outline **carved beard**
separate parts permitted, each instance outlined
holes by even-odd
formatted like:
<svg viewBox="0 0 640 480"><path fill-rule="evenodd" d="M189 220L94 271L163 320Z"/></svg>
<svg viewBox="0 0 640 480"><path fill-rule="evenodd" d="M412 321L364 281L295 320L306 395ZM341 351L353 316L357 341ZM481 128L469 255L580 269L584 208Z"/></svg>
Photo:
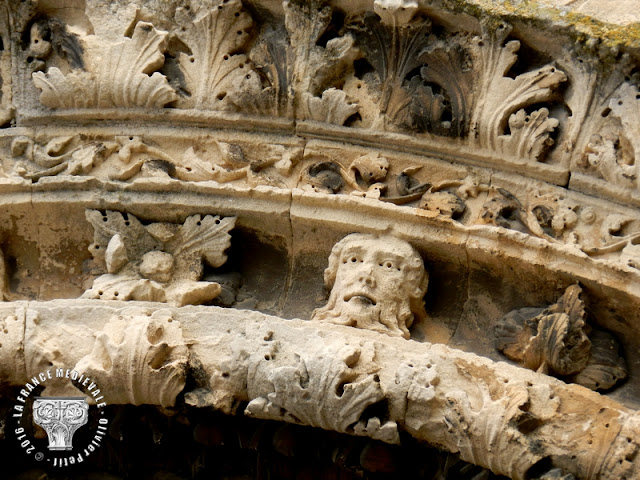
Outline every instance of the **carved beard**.
<svg viewBox="0 0 640 480"><path fill-rule="evenodd" d="M313 311L312 320L327 321L336 324L371 330L394 336L400 336L408 339L410 335L406 325L412 320L413 315L410 308L410 303L408 299L387 298L375 305L363 297L354 297L345 302L335 287L331 292L327 305Z"/></svg>

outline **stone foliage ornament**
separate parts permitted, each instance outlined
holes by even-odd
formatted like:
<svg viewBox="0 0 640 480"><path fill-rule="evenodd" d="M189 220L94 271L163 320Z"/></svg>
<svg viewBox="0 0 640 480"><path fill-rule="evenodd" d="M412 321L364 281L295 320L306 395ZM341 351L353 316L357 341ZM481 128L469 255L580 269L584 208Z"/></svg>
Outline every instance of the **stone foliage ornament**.
<svg viewBox="0 0 640 480"><path fill-rule="evenodd" d="M259 377L264 375L273 386L273 392L253 399L246 407L245 414L256 417L300 423L345 433L353 431L357 435L367 436L390 443L400 443L396 422L390 421L385 422L377 417L366 418L364 410L382 400L384 395L379 384L379 378L372 372L362 372L358 366L368 362L375 354L375 344L368 343L360 347L333 344L308 343L308 349L299 358L299 364L294 367L283 367L266 371L262 368L251 369L249 373L248 385L261 383L265 380Z"/></svg>
<svg viewBox="0 0 640 480"><path fill-rule="evenodd" d="M378 236L367 234L350 234L335 245L329 258L329 265L324 274L325 285L330 291L327 305L314 311L312 319L319 320L371 330L394 336L409 338L410 334L408 329L415 320L423 320L426 316L423 299L428 283L428 274L424 267L422 259L409 243L391 236Z"/></svg>
<svg viewBox="0 0 640 480"><path fill-rule="evenodd" d="M166 302L176 305L198 304L212 301L220 292L222 287L217 283L201 281L204 261L213 267L218 267L225 263L227 258L224 252L230 245L231 238L228 232L235 226L235 217L202 216L196 215L188 217L182 225L166 223L152 223L145 226L134 215L112 211L87 210L86 215L94 230L94 241L89 248L94 258L107 272L96 279L92 287L83 294L82 298L109 300L130 300Z"/></svg>
<svg viewBox="0 0 640 480"><path fill-rule="evenodd" d="M75 369L95 380L108 396L108 403L140 405L145 404L171 407L175 404L176 398L185 386L188 351L183 338L180 323L173 319L171 312L159 310L150 315L122 315L112 318L97 335L92 351L76 364Z"/></svg>
<svg viewBox="0 0 640 480"><path fill-rule="evenodd" d="M248 41L253 24L251 17L242 7L242 3L238 0L227 2L221 2L217 5L195 3L194 8L179 7L176 11L176 20L181 29L179 36L192 53L180 53L177 60L185 80L184 88L189 95L181 100L181 105L187 108L219 110L223 108L228 92L250 72L249 62L245 54L238 53Z"/></svg>
<svg viewBox="0 0 640 480"><path fill-rule="evenodd" d="M141 22L136 25L131 38L125 38L115 43L105 43L104 39L91 35L86 36L80 41L77 36L67 32L65 36L68 44L72 44L71 71L65 75L58 67L50 67L46 73L36 71L33 75L34 84L42 91L40 99L43 104L52 108L74 109L79 108L132 107L161 107L177 99L177 95L169 85L165 76L156 71L163 65L167 33L158 31L149 23Z"/></svg>
<svg viewBox="0 0 640 480"><path fill-rule="evenodd" d="M545 309L527 308L514 311L502 318L495 328L496 348L511 359L520 362L527 368L574 382L595 390L609 390L628 376L624 360L619 353L619 346L613 337L605 332L594 330L587 324L584 303L581 298L582 290L577 284L569 287L557 303Z"/></svg>
<svg viewBox="0 0 640 480"><path fill-rule="evenodd" d="M640 37L637 26L603 24L575 13L603 0L530 2L379 0L199 0L126 2L25 0L0 3L0 344L0 393L9 394L48 368L76 368L100 382L111 403L158 406L177 410L176 419L200 417L200 408L310 426L400 445L409 437L464 460L517 480L639 478L640 381L633 355L640 344L640 142ZM422 258L433 264L428 310L424 303L429 278ZM225 256L237 221L233 263ZM203 477L202 463L195 452L192 474ZM336 448L336 463L355 456ZM150 428L157 442L163 430L157 423Z"/></svg>
<svg viewBox="0 0 640 480"><path fill-rule="evenodd" d="M229 336L229 323L211 327L212 334L193 347L193 355L210 375L209 383L184 395L188 404L199 407L212 406L229 411L243 411L246 415L312 425L376 438L389 443L397 442L396 429L448 451L458 453L462 458L514 479L536 478L533 473L556 475L562 473L580 478L618 478L604 466L623 459L620 470L628 475L637 471L637 465L624 459L625 455L633 456L638 450L636 433L623 438L625 428L632 428L633 411L618 411L615 402L599 403L600 394L581 387L565 383L546 375L501 362L494 362L441 345L406 341L392 336L330 324L320 331L310 322L292 320L286 323L264 316L254 315L234 327L242 334ZM237 313L227 309L222 315L235 319ZM544 459L550 456L557 460L550 464Z"/></svg>

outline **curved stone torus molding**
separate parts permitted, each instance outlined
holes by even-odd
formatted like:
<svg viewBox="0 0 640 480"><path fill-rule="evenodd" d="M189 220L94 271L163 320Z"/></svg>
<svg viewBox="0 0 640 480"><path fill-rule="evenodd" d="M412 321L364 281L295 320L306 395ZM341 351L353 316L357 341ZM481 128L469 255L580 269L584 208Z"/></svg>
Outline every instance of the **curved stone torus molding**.
<svg viewBox="0 0 640 480"><path fill-rule="evenodd" d="M76 367L90 371L109 386L110 402L136 403L159 398L166 407L172 405L175 392L185 387L181 376L187 360L202 373L185 398L187 404L200 407L211 406L229 412L241 409L246 415L314 426L397 443L399 430L448 451L459 453L461 458L515 479L523 479L551 464L576 478L603 479L634 478L639 472L633 459L639 450L636 412L580 386L570 385L549 376L440 345L416 342L371 331L329 324L319 331L313 322L281 319L259 313L209 307L166 308L158 312L154 303L109 303L86 300L77 301L31 302L29 307L43 329L50 331L60 326L59 315L73 304L74 318L86 318L84 329L75 331L98 335L90 355L77 359ZM151 381L147 387L128 376L135 373ZM132 353L145 351L144 369L137 365L142 359ZM107 373L107 368L118 369L118 382ZM83 353L67 351L68 361ZM75 342L75 335L66 335L69 342ZM139 333L147 346L142 350Z"/></svg>

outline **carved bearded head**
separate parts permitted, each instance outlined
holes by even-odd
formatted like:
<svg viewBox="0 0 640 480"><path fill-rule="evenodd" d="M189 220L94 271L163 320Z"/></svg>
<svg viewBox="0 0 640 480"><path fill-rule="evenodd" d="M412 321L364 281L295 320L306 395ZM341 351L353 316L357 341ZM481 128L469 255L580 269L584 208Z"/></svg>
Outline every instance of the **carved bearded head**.
<svg viewBox="0 0 640 480"><path fill-rule="evenodd" d="M381 236L355 233L347 236L335 245L329 257L329 265L324 274L325 285L332 290L327 305L314 311L312 319L377 331L394 336L411 337L408 328L416 318L422 318L426 316L423 299L428 285L428 276L421 257L415 249L407 242L388 235Z"/></svg>

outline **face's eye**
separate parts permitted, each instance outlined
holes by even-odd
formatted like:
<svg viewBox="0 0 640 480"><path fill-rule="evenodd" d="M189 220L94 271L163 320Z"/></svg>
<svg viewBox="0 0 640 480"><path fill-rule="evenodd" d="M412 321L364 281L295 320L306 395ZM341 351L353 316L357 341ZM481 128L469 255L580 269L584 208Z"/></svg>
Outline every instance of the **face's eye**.
<svg viewBox="0 0 640 480"><path fill-rule="evenodd" d="M388 260L378 264L381 267L389 270L395 267L394 263L391 261Z"/></svg>

